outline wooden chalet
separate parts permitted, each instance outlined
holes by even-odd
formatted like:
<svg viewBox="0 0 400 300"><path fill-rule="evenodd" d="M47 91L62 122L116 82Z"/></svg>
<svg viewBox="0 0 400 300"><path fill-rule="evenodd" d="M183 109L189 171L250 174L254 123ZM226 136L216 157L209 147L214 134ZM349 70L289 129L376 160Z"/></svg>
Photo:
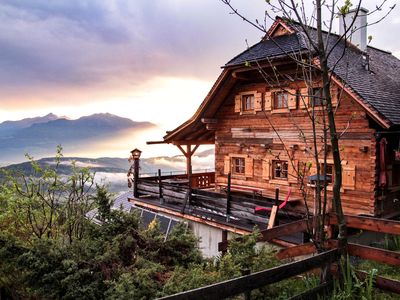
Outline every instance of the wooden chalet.
<svg viewBox="0 0 400 300"><path fill-rule="evenodd" d="M306 180L317 172L313 153L313 130L309 115L313 113L316 117L317 137L321 136L324 111L321 106L323 99L318 71L312 72L312 80L305 80L304 70L296 61L307 58L318 66L317 60L298 24L277 17L264 39L235 57L222 67L222 72L198 109L190 119L166 135L162 142L178 146L188 159L188 174L192 173L190 158L199 145L215 144L215 192L226 190L229 172L231 176L231 190L241 193L257 195L273 199L276 187L280 189L281 202L290 191L288 210L295 212L305 212L305 205L300 188L300 184L306 184L309 195L307 205L313 210L313 186ZM332 69L331 91L340 141L343 174L342 201L345 215L394 216L400 213L400 61L390 53L365 45L363 50L351 43L338 40L338 35L324 33L324 37L332 52L329 58L329 65ZM324 146L319 137L316 144L321 154L319 162L323 162L322 153L327 150L326 177L334 180L332 155L329 145ZM331 184L327 186L328 198L332 197ZM303 182L299 180L299 172L306 172ZM316 36L315 29L309 28L310 36Z"/></svg>

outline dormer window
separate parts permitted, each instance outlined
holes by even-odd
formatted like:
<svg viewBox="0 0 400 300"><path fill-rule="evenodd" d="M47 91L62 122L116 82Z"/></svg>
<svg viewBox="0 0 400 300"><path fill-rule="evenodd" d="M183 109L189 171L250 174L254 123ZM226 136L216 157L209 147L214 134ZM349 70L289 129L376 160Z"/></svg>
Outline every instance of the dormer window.
<svg viewBox="0 0 400 300"><path fill-rule="evenodd" d="M254 94L246 94L241 96L242 111L250 111L254 110L254 105L255 99Z"/></svg>
<svg viewBox="0 0 400 300"><path fill-rule="evenodd" d="M283 109L288 108L288 92L275 92L274 95L273 108L276 109Z"/></svg>

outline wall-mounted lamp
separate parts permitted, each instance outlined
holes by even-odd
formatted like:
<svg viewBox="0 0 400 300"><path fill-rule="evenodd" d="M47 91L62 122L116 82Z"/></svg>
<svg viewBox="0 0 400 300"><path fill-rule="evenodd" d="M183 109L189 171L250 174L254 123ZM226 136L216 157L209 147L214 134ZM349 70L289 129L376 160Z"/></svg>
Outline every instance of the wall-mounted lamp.
<svg viewBox="0 0 400 300"><path fill-rule="evenodd" d="M359 150L364 153L367 153L369 149L369 147L367 146L363 146L359 147Z"/></svg>

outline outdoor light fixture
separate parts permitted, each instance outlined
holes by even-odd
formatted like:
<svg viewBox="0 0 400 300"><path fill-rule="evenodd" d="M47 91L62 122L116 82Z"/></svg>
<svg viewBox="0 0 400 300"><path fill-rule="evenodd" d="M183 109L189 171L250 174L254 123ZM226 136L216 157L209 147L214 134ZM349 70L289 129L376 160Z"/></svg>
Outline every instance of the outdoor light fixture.
<svg viewBox="0 0 400 300"><path fill-rule="evenodd" d="M131 151L132 158L135 160L139 159L141 155L141 153L142 151L136 148L135 149Z"/></svg>

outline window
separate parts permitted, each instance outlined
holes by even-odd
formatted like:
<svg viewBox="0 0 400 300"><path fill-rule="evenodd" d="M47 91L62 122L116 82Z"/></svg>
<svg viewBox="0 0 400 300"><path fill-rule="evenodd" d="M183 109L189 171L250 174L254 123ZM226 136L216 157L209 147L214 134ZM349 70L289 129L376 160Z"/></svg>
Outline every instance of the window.
<svg viewBox="0 0 400 300"><path fill-rule="evenodd" d="M273 161L272 165L273 171L273 178L278 179L287 179L288 177L288 162L286 161Z"/></svg>
<svg viewBox="0 0 400 300"><path fill-rule="evenodd" d="M286 92L278 92L274 93L274 103L273 108L276 109L288 108L288 93Z"/></svg>
<svg viewBox="0 0 400 300"><path fill-rule="evenodd" d="M325 97L324 96L323 89L321 88L313 88L311 97L311 101L310 105L315 107L316 106L321 106L323 105L323 101Z"/></svg>
<svg viewBox="0 0 400 300"><path fill-rule="evenodd" d="M245 158L237 157L232 157L232 173L239 174L245 174Z"/></svg>
<svg viewBox="0 0 400 300"><path fill-rule="evenodd" d="M254 102L255 98L253 94L249 94L245 95L242 95L241 99L242 105L242 111L247 111L254 110Z"/></svg>

